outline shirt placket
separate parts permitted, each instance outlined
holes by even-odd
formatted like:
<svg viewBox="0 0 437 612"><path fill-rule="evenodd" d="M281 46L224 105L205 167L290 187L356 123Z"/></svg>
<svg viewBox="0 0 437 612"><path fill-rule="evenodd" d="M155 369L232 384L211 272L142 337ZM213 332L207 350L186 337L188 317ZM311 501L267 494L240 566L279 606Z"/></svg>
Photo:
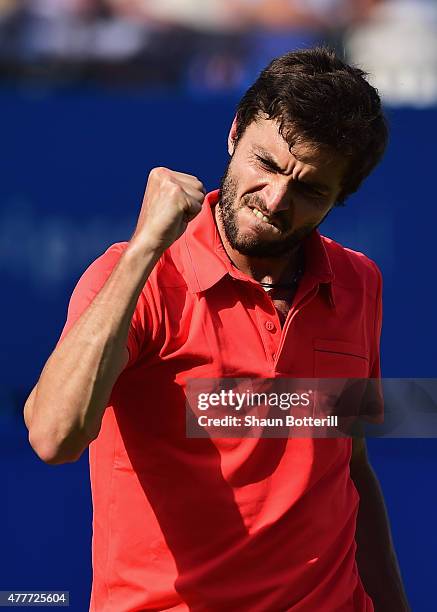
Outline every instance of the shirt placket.
<svg viewBox="0 0 437 612"><path fill-rule="evenodd" d="M319 288L319 284L313 279L306 278L299 289L285 321L284 326L281 328L279 317L272 300L264 291L260 292L260 305L257 309L258 326L269 365L272 370L276 370L277 365L284 345L291 328L302 309L317 295Z"/></svg>
<svg viewBox="0 0 437 612"><path fill-rule="evenodd" d="M281 326L278 314L271 298L263 289L255 289L259 297L256 308L257 324L264 348L269 368L273 368L278 353L281 340Z"/></svg>

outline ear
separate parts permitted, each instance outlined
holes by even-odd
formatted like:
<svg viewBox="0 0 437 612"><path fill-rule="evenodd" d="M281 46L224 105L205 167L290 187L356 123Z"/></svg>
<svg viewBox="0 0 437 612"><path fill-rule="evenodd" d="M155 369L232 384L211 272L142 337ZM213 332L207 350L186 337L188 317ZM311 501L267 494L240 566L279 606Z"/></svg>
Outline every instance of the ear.
<svg viewBox="0 0 437 612"><path fill-rule="evenodd" d="M228 149L229 155L233 155L235 148L237 133L237 117L235 116L232 123L229 133L228 138Z"/></svg>

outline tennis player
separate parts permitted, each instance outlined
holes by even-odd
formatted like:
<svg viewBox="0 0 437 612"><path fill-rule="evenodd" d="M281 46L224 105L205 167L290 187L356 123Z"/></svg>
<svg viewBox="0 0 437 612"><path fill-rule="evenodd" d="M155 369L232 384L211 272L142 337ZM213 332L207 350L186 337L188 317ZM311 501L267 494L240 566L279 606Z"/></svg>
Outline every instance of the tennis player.
<svg viewBox="0 0 437 612"><path fill-rule="evenodd" d="M24 408L30 443L39 457L50 465L76 461L89 446L93 509L93 583L90 608L93 612L181 611L202 612L403 612L409 610L396 559L380 488L367 458L364 440L347 438L189 438L185 430L185 398L188 379L216 378L347 377L380 377L381 274L373 261L319 234L318 227L335 205L342 204L380 161L388 138L379 98L361 70L347 65L326 49L293 52L273 60L241 100L228 135L229 160L220 189L206 195L201 181L193 175L160 167L150 172L136 229L129 241L113 244L84 272L72 295L64 330Z"/></svg>

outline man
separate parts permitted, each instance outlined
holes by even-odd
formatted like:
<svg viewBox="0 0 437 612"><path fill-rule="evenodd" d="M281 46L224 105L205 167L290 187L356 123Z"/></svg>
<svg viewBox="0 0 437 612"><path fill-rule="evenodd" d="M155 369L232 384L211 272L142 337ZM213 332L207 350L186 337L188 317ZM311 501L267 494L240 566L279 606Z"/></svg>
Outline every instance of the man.
<svg viewBox="0 0 437 612"><path fill-rule="evenodd" d="M323 48L288 54L273 61L241 100L229 136L230 161L220 190L205 196L201 181L190 175L158 167L150 173L136 229L129 242L112 245L83 275L71 298L66 326L24 408L30 443L41 459L52 464L75 461L90 444L90 467L94 503L92 611L171 610L261 612L408 611L381 495L367 458L364 443L346 438L318 439L189 439L185 432L185 391L188 378L378 377L381 312L381 279L374 262L321 236L316 229L334 205L353 193L383 155L387 134L378 96L359 70L348 66Z"/></svg>

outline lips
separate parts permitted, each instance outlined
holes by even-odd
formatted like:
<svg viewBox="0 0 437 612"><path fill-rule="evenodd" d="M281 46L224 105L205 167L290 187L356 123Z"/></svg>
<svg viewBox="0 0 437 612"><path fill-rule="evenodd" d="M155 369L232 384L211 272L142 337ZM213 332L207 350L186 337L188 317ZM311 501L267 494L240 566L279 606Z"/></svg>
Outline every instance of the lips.
<svg viewBox="0 0 437 612"><path fill-rule="evenodd" d="M275 229L279 229L275 223L274 223L258 209L254 207L249 206L249 208L254 216L275 228Z"/></svg>

